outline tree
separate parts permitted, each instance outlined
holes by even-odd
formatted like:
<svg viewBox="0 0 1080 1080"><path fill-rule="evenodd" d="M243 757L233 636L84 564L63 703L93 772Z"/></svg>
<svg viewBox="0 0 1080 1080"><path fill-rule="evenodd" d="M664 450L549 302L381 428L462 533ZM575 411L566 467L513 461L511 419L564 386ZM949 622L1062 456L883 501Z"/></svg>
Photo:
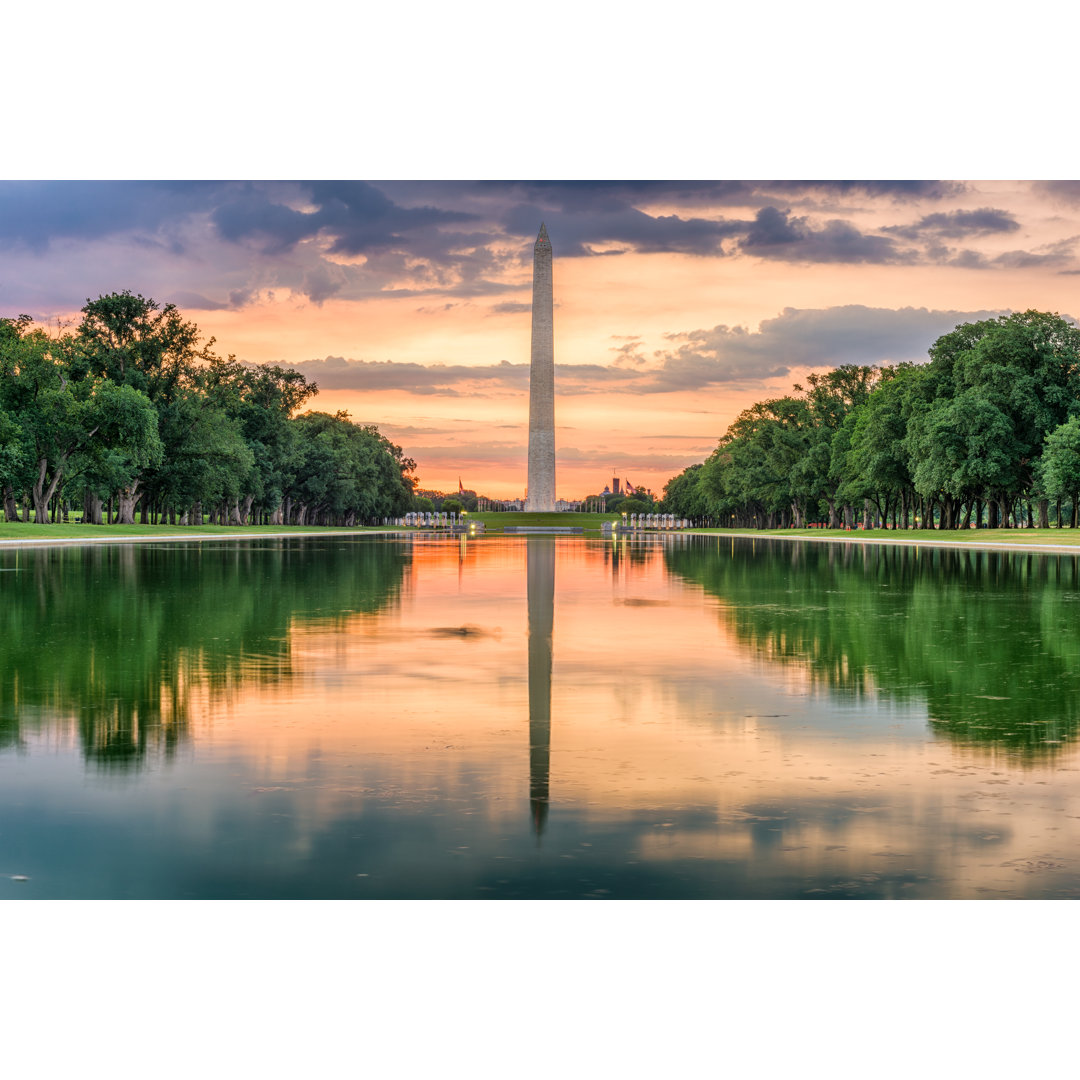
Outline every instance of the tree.
<svg viewBox="0 0 1080 1080"><path fill-rule="evenodd" d="M1063 424L1058 426L1046 439L1043 452L1036 470L1035 485L1048 498L1058 499L1059 505L1059 522L1060 526L1060 499L1070 498L1073 506L1072 517L1073 526L1077 525L1077 506L1080 494L1080 416L1073 415Z"/></svg>
<svg viewBox="0 0 1080 1080"><path fill-rule="evenodd" d="M362 427L353 423L344 411L333 415L310 411L292 421L298 434L296 455L285 492L290 515L298 524L335 523L349 526L403 513L412 505L414 484L410 474L416 465L373 427Z"/></svg>
<svg viewBox="0 0 1080 1080"><path fill-rule="evenodd" d="M73 381L103 379L144 392L158 412L159 434L164 453L156 458L174 466L189 432L191 395L198 396L198 379L202 363L208 359L212 340L201 350L198 346L200 334L196 324L185 321L174 304L159 305L154 301L126 290L88 300L72 346L71 371ZM134 508L138 501L161 486L162 478L148 465L119 490L120 523L134 523Z"/></svg>
<svg viewBox="0 0 1080 1080"><path fill-rule="evenodd" d="M114 465L127 468L127 475L159 459L161 450L157 434L157 416L146 395L128 386L119 386L108 379L89 377L73 383L71 376L72 340L67 336L51 339L43 330L24 324L20 327L7 326L1 344L5 404L17 414L20 439L17 451L9 450L8 461L23 463L22 479L29 485L37 523L49 521L48 508L66 473L84 459L112 451Z"/></svg>
<svg viewBox="0 0 1080 1080"><path fill-rule="evenodd" d="M677 476L673 478L665 485L662 503L663 509L680 517L696 520L700 520L708 515L709 509L706 497L700 486L701 475L705 464L700 463L690 466Z"/></svg>
<svg viewBox="0 0 1080 1080"><path fill-rule="evenodd" d="M846 481L848 499L870 497L875 499L884 518L889 500L899 500L903 528L907 528L915 486L909 468L910 457L906 444L908 418L913 386L925 371L925 367L902 364L895 368L883 369L879 382L863 403L845 419L846 439L839 437L834 441L833 475Z"/></svg>

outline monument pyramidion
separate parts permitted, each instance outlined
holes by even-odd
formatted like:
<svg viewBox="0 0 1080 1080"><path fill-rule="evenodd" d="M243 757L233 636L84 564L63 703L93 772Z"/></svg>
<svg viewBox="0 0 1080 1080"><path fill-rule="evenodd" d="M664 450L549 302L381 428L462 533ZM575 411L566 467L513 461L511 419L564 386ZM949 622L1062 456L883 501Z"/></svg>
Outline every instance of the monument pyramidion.
<svg viewBox="0 0 1080 1080"><path fill-rule="evenodd" d="M526 510L536 512L555 512L554 358L553 323L552 250L545 225L541 224L534 251L530 385L528 468Z"/></svg>

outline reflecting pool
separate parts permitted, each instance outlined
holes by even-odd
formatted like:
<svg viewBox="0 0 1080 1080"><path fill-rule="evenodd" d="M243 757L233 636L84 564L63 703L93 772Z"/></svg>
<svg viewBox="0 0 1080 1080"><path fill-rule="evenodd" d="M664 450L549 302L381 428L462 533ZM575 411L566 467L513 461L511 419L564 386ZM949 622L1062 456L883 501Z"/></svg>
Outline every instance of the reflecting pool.
<svg viewBox="0 0 1080 1080"><path fill-rule="evenodd" d="M0 898L1059 898L1080 896L1080 567L1076 556L659 534L624 540L545 536L372 535L0 551Z"/></svg>

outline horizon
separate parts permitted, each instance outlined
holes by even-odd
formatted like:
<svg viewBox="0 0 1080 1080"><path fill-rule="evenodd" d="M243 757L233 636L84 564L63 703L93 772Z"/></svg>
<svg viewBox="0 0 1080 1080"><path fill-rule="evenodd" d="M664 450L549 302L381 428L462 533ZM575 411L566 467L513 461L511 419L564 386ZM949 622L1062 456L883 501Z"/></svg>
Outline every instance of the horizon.
<svg viewBox="0 0 1080 1080"><path fill-rule="evenodd" d="M87 299L126 289L177 307L223 355L295 368L320 387L308 410L347 411L358 424L373 424L417 462L417 487L453 493L459 485L493 499L521 499L526 485L532 250L541 221L547 225L554 252L557 498L571 502L597 493L614 478L661 494L666 481L710 454L732 420L754 402L787 394L810 373L847 363L880 364L925 360L932 341L959 323L1032 308L1070 317L1080 261L1080 182L1060 181L515 181L4 181L0 183L0 242L9 272L0 284L0 316L31 315L40 323L74 326Z"/></svg>

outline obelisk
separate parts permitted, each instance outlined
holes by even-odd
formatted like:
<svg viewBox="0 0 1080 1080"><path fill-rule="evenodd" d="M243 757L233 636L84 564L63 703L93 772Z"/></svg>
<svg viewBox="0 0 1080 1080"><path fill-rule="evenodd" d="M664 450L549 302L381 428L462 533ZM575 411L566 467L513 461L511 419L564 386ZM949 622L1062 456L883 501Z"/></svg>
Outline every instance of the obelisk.
<svg viewBox="0 0 1080 1080"><path fill-rule="evenodd" d="M535 512L553 512L555 508L554 368L552 261L552 250L545 225L542 223L534 248L531 355L530 370L530 407L527 492L526 509Z"/></svg>

